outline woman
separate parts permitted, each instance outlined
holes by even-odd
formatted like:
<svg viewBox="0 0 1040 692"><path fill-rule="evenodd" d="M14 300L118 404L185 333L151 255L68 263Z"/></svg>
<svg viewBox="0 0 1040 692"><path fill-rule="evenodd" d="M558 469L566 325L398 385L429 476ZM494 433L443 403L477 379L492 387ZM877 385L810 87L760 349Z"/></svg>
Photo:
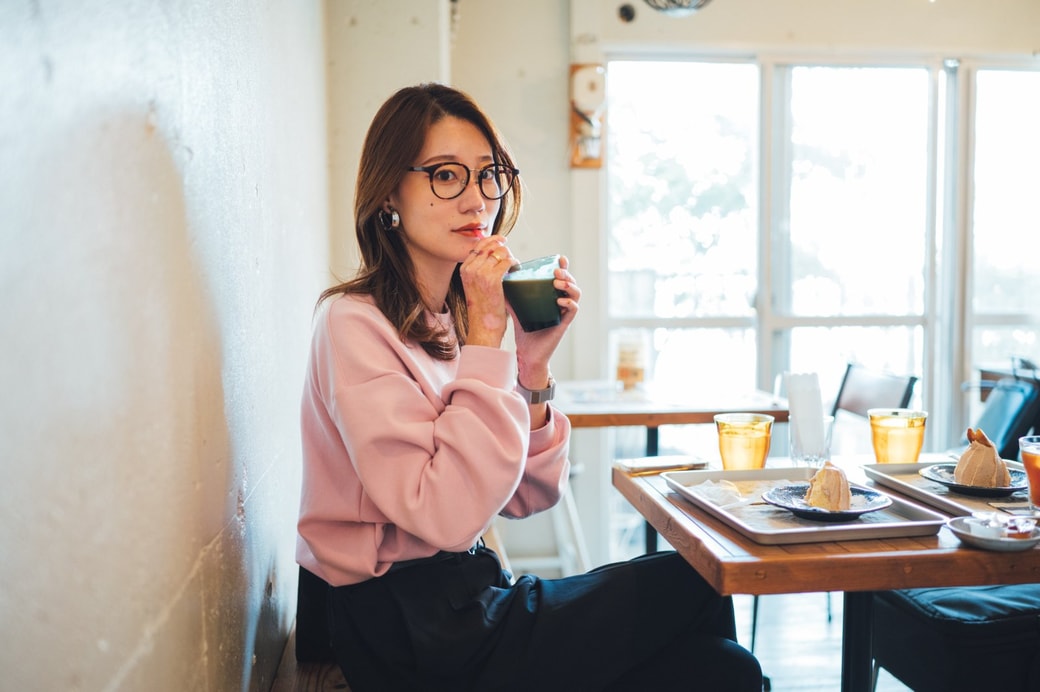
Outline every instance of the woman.
<svg viewBox="0 0 1040 692"><path fill-rule="evenodd" d="M297 558L303 567L329 583L328 614L333 652L354 692L373 690L579 690L762 689L756 660L734 642L733 608L674 553L656 555L553 581L523 575L513 584L493 552L479 541L495 516L525 517L555 505L568 478L569 421L547 403L554 391L549 361L576 315L581 293L564 257L554 275L562 321L555 327L525 333L514 322L515 351L502 347L512 313L503 296L502 277L516 261L504 240L520 212L522 186L512 157L488 118L466 94L442 85L428 84L398 90L378 111L365 139L357 182L355 218L362 263L357 277L322 293L302 403L303 479Z"/></svg>

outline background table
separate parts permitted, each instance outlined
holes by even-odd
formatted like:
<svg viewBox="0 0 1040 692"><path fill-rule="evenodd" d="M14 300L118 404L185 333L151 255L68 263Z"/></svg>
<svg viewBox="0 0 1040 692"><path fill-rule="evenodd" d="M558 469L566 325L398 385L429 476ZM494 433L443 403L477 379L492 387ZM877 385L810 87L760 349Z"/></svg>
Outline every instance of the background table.
<svg viewBox="0 0 1040 692"><path fill-rule="evenodd" d="M613 484L656 530L722 595L843 591L845 602L843 618L842 688L843 692L869 692L871 684L872 591L942 586L1025 583L1040 581L1040 547L1010 554L965 548L945 526L934 536L779 545L761 545L693 505L671 489L661 476L631 476L615 468L612 473ZM871 486L854 461L838 460L853 482ZM889 488L882 488L887 493L899 496Z"/></svg>
<svg viewBox="0 0 1040 692"><path fill-rule="evenodd" d="M555 406L566 415L574 428L637 426L647 428L646 454L653 457L658 453L659 427L663 425L714 424L714 416L721 413L740 412L762 413L774 416L777 422L787 422L789 414L787 402L766 391L695 391L681 398L663 397L651 390L617 391L615 383L606 381L569 381L558 383L558 396Z"/></svg>

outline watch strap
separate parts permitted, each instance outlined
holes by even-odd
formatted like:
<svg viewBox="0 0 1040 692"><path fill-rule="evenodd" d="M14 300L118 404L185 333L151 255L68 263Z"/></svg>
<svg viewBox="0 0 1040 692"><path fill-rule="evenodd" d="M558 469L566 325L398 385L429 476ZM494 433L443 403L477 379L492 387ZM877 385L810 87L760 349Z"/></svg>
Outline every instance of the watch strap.
<svg viewBox="0 0 1040 692"><path fill-rule="evenodd" d="M552 400L555 397L556 383L554 379L550 374L548 382L548 386L544 389L534 390L527 389L517 381L516 390L526 399L528 403L533 405L547 402Z"/></svg>

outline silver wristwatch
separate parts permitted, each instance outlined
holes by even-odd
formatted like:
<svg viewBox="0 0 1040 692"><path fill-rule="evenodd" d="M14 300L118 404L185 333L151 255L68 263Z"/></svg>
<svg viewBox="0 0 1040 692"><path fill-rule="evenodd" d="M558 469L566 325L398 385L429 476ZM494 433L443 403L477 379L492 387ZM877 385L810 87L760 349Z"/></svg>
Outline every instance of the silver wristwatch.
<svg viewBox="0 0 1040 692"><path fill-rule="evenodd" d="M546 388L537 390L529 390L517 381L516 390L526 399L529 404L538 404L548 402L554 398L556 387L556 383L551 374L548 379L548 385Z"/></svg>

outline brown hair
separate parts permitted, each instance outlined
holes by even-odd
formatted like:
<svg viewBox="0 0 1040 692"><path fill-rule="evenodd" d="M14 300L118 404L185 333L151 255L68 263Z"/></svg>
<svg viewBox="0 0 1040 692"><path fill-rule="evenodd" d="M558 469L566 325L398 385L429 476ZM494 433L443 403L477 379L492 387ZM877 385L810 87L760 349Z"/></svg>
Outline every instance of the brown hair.
<svg viewBox="0 0 1040 692"><path fill-rule="evenodd" d="M395 326L403 340L415 340L431 355L442 360L452 360L457 352L456 345L464 344L468 326L468 316L458 267L452 277L446 304L456 323L454 336L424 319L425 310L410 257L399 232L383 229L378 218L384 200L398 187L408 167L420 153L429 128L446 117L454 117L470 122L483 133L491 148L495 163L516 167L505 143L489 119L470 96L454 88L432 82L400 89L383 104L372 121L364 142L357 177L354 209L356 234L361 256L361 265L355 278L327 289L319 296L318 304L337 294L366 294L372 296L377 306ZM492 224L492 233L506 235L515 224L520 212L522 195L519 176L505 197Z"/></svg>

